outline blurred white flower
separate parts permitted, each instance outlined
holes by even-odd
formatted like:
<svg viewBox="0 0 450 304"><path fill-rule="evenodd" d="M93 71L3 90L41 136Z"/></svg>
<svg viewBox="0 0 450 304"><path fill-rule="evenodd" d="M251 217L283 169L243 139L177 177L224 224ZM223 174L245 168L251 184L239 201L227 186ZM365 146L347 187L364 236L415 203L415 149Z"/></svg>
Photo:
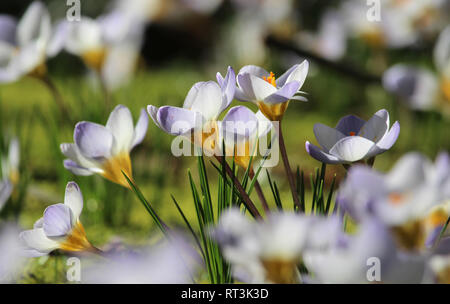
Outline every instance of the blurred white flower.
<svg viewBox="0 0 450 304"><path fill-rule="evenodd" d="M10 142L8 153L5 158L2 156L0 160L2 173L0 183L0 211L4 205L9 198L13 191L15 186L18 184L20 176L19 175L20 149L20 145L17 138L13 138Z"/></svg>
<svg viewBox="0 0 450 304"><path fill-rule="evenodd" d="M23 265L24 260L21 256L21 245L19 241L19 229L13 224L2 223L0 226L0 283L9 283L14 281L16 275Z"/></svg>

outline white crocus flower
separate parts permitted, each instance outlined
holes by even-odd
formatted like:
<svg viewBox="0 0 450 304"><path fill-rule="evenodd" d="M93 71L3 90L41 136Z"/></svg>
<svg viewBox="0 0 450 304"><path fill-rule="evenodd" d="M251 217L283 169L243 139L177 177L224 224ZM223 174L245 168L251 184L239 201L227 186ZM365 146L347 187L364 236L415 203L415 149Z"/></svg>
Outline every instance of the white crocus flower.
<svg viewBox="0 0 450 304"><path fill-rule="evenodd" d="M68 159L64 161L65 168L77 175L85 175L99 174L111 181L126 187L130 187L128 183L122 172L122 171L132 180L132 169L130 157L130 153L132 149L143 141L148 127L148 116L144 109L141 110L140 117L135 127L133 121L131 113L129 109L122 105L118 105L111 113L105 126L90 122L80 122L75 126L74 135L74 144L64 143L61 146L61 151Z"/></svg>
<svg viewBox="0 0 450 304"><path fill-rule="evenodd" d="M48 10L43 3L35 1L30 5L23 16L18 23L12 17L4 15L0 15L0 83L6 83L15 81L26 75L41 77L46 74L46 67L45 62L48 55L48 46L50 42L52 34L51 22Z"/></svg>
<svg viewBox="0 0 450 304"><path fill-rule="evenodd" d="M19 173L20 151L19 139L15 138L10 141L9 150L7 156L1 158L1 164L2 174L0 182L0 211L4 205L9 198L13 191L15 186L19 183Z"/></svg>
<svg viewBox="0 0 450 304"><path fill-rule="evenodd" d="M257 222L250 222L238 209L233 209L223 214L218 225L214 230L213 235L221 247L226 260L231 263L233 274L239 280L252 283L294 283L299 281L297 267L300 262L301 254L307 243L307 238L312 218L292 213L270 214L265 221Z"/></svg>
<svg viewBox="0 0 450 304"><path fill-rule="evenodd" d="M75 182L69 182L67 185L63 204L57 204L47 207L42 218L35 222L33 230L24 231L20 234L20 238L24 246L24 255L32 257L42 256L47 254L54 250L59 249L66 251L96 251L86 238L85 230L79 219L81 213L83 208L83 199L82 194L78 186Z"/></svg>
<svg viewBox="0 0 450 304"><path fill-rule="evenodd" d="M16 276L23 265L24 260L21 256L21 245L19 239L19 231L16 225L11 223L2 223L0 226L0 283L9 283L13 282Z"/></svg>

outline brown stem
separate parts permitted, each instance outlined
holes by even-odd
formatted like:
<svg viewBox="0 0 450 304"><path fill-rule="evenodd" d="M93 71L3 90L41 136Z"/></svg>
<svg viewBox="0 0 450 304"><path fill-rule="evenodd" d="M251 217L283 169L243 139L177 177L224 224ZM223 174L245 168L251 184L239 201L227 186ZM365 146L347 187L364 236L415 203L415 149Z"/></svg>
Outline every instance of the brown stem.
<svg viewBox="0 0 450 304"><path fill-rule="evenodd" d="M239 181L234 174L232 170L229 166L228 164L222 156L215 155L215 157L218 161L224 165L226 172L228 175L232 180L236 188L240 194L247 208L254 217L258 219L261 219L262 217L254 204L246 192L243 188Z"/></svg>
<svg viewBox="0 0 450 304"><path fill-rule="evenodd" d="M295 181L289 162L283 137L281 121L279 121L279 126L278 124L279 132L279 143L280 151L284 165L289 184L290 186L293 199L294 203L301 209L302 208L298 197L296 188Z"/></svg>
<svg viewBox="0 0 450 304"><path fill-rule="evenodd" d="M262 205L264 210L266 213L270 211L269 208L268 204L261 187L258 180L256 178L254 186ZM251 169L249 172L249 176L252 180L253 179L255 178L255 174L253 170Z"/></svg>

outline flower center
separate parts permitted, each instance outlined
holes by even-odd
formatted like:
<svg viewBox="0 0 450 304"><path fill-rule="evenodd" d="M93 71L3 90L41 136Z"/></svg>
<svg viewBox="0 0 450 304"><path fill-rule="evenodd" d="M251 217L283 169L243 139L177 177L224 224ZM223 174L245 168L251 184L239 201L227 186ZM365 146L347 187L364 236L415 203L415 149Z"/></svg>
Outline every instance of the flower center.
<svg viewBox="0 0 450 304"><path fill-rule="evenodd" d="M398 205L402 204L405 200L404 199L404 195L400 193L394 192L390 194L389 194L388 198L390 203L394 205Z"/></svg>
<svg viewBox="0 0 450 304"><path fill-rule="evenodd" d="M444 78L443 78L441 82L441 90L443 94L445 99L450 102L450 79Z"/></svg>
<svg viewBox="0 0 450 304"><path fill-rule="evenodd" d="M103 48L99 48L97 49L93 49L86 52L82 54L82 58L86 65L95 70L100 71L103 66L106 56L106 50Z"/></svg>
<svg viewBox="0 0 450 304"><path fill-rule="evenodd" d="M128 181L123 175L122 170L128 177L133 182L131 161L128 152L125 152L105 161L102 166L103 171L102 175L106 178L113 182L121 185L128 188L130 187Z"/></svg>
<svg viewBox="0 0 450 304"><path fill-rule="evenodd" d="M77 221L77 222L72 230L65 240L65 241L60 244L60 249L64 250L65 251L83 251L92 248L92 246L88 240L87 239L85 231L83 226L80 221Z"/></svg>
<svg viewBox="0 0 450 304"><path fill-rule="evenodd" d="M287 260L276 260L271 259L267 260L262 260L262 264L266 272L266 279L271 282L277 284L289 284L298 283L296 277L297 270L296 268L297 264L293 261Z"/></svg>
<svg viewBox="0 0 450 304"><path fill-rule="evenodd" d="M266 77L267 76L263 76L263 79L267 82L274 86L275 88L276 86L276 81L275 74L272 72L270 72L270 75Z"/></svg>
<svg viewBox="0 0 450 304"><path fill-rule="evenodd" d="M356 132L350 131L349 134L351 136L355 136L356 134Z"/></svg>

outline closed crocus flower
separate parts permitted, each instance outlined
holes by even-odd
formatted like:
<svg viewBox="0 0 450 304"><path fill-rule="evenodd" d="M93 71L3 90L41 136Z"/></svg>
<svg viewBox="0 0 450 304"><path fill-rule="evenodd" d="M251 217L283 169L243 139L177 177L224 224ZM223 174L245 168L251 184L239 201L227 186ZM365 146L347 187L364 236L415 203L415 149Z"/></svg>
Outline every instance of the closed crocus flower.
<svg viewBox="0 0 450 304"><path fill-rule="evenodd" d="M46 68L45 63L47 56L47 48L51 38L52 31L50 17L47 8L40 2L33 2L28 8L23 16L18 23L12 17L5 15L0 15L0 83L6 83L15 81L26 75L41 77L46 74Z"/></svg>
<svg viewBox="0 0 450 304"><path fill-rule="evenodd" d="M391 228L400 246L409 250L422 250L433 245L439 236L450 214L450 204L445 202L450 198L450 164L447 153L440 154L434 165L423 155L416 153L409 153L400 159L388 174L382 174L367 167L357 166L349 170L348 176L339 191L338 201L342 208L354 218L360 221L369 216L374 216Z"/></svg>
<svg viewBox="0 0 450 304"><path fill-rule="evenodd" d="M66 187L64 203L57 204L47 207L42 218L36 221L32 230L23 231L20 235L20 239L24 246L24 255L34 257L45 255L57 249L68 251L96 251L87 239L84 228L79 219L81 213L83 208L83 199L82 194L78 186L75 182L69 182Z"/></svg>
<svg viewBox="0 0 450 304"><path fill-rule="evenodd" d="M13 138L10 143L8 153L6 157L1 157L1 165L2 173L0 183L0 211L13 192L14 188L18 184L19 180L19 169L20 151L20 147L19 142L17 138Z"/></svg>
<svg viewBox="0 0 450 304"><path fill-rule="evenodd" d="M225 142L225 152L226 156L234 156L235 162L245 170L247 169L250 164L250 158L256 156L257 152L257 146L259 138L265 137L272 127L272 124L259 110L256 114L247 108L242 106L237 106L230 109L224 118L220 123L220 132L223 139L220 143Z"/></svg>
<svg viewBox="0 0 450 304"><path fill-rule="evenodd" d="M128 108L122 105L118 105L111 113L105 126L90 122L80 122L75 126L74 135L74 143L71 144L65 143L61 145L61 152L68 158L64 162L64 166L74 174L87 176L96 173L101 175L109 180L125 187L129 187L128 183L122 172L122 171L132 180L132 167L130 157L130 152L134 147L142 142L145 136L148 126L148 116L143 108L136 126L133 125L133 119L131 113Z"/></svg>
<svg viewBox="0 0 450 304"><path fill-rule="evenodd" d="M156 125L169 134L186 136L198 147L200 147L210 152L215 152L218 147L217 141L219 136L218 132L217 119L220 114L227 108L233 99L236 85L234 79L235 75L233 69L229 66L227 74L224 79L219 72L217 76L218 83L213 81L201 82L196 83L190 90L187 95L184 102L183 107L166 106L158 107L150 105L146 109Z"/></svg>
<svg viewBox="0 0 450 304"><path fill-rule="evenodd" d="M325 125L319 123L314 125L314 133L319 144L320 148L306 141L306 150L312 157L324 163L333 164L349 164L371 158L390 149L397 139L400 131L400 124L396 121L390 129L389 113L384 109L375 113L367 122L356 116L352 115L343 117L338 123L335 128L331 128Z"/></svg>
<svg viewBox="0 0 450 304"><path fill-rule="evenodd" d="M305 98L300 96L295 96L300 90L307 76L309 65L307 60L295 65L278 78L272 73L268 72L262 68L251 65L243 67L239 72L237 76L237 87L235 96L238 100L250 102L257 104L262 113L271 121L279 121L281 120L290 100L305 100Z"/></svg>

